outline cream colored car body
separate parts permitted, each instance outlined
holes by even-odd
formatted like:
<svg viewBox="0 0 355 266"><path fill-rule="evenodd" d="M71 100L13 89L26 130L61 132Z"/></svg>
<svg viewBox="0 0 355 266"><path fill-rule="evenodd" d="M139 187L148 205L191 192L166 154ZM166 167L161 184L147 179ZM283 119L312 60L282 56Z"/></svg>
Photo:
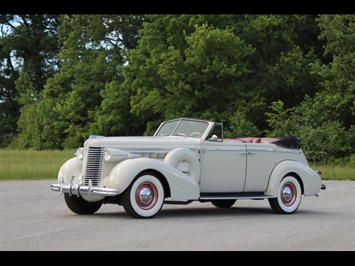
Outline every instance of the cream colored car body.
<svg viewBox="0 0 355 266"><path fill-rule="evenodd" d="M75 157L64 163L59 171L56 184L52 184L51 189L58 192L67 193L71 196L81 197L88 202L110 202L110 198L118 198L112 202L120 204L120 196L142 172L155 173L164 184L164 203L183 203L191 201L228 201L240 199L253 199L276 198L280 195L280 184L282 179L287 176L293 176L298 179L303 196L318 196L319 191L323 188L320 174L310 168L302 149L298 144L291 141L291 147L280 145L280 140L268 138L243 138L227 139L223 138L223 124L205 120L186 118L167 121L160 126L154 136L146 137L128 137L122 136L114 137L92 136L85 142L84 147L80 148ZM148 218L155 214L146 214ZM178 130L186 132L177 132L173 130Z"/></svg>

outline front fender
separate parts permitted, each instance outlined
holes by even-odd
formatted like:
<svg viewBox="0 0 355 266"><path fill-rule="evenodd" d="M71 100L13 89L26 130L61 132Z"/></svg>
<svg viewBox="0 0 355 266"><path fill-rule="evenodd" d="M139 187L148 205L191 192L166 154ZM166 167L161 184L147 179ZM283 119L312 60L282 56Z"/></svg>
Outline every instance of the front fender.
<svg viewBox="0 0 355 266"><path fill-rule="evenodd" d="M171 200L195 200L199 198L199 186L194 179L173 167L159 160L147 158L136 158L134 159L128 159L119 163L111 170L110 174L102 179L99 186L103 186L116 189L121 193L127 188L137 175L143 171L151 169L158 171L165 177L169 185L171 193Z"/></svg>
<svg viewBox="0 0 355 266"><path fill-rule="evenodd" d="M81 183L82 175L81 177L82 167L82 161L77 159L78 158L74 157L65 162L61 167L59 170L57 178L57 182L59 183L61 182L61 178L64 178L64 183L66 184L70 183L73 176L74 175L76 176L77 180L74 181Z"/></svg>
<svg viewBox="0 0 355 266"><path fill-rule="evenodd" d="M272 195L277 196L278 194L279 185L283 177L285 177L287 174L294 173L298 175L302 181L303 185L303 195L307 196L316 195L320 190L322 185L321 182L322 182L321 178L317 173L317 172L312 169L308 166L302 163L295 161L287 160L279 163L275 166L270 176L269 183L265 195Z"/></svg>
<svg viewBox="0 0 355 266"><path fill-rule="evenodd" d="M61 184L62 178L64 179L64 184L68 185L69 184L78 185L82 185L82 167L83 161L79 160L75 157L73 157L65 162L61 167L58 173L57 180L58 184L55 185L57 185ZM88 201L96 201L100 200L104 198L104 196L90 195L82 195L83 198ZM58 186L54 191L58 191Z"/></svg>

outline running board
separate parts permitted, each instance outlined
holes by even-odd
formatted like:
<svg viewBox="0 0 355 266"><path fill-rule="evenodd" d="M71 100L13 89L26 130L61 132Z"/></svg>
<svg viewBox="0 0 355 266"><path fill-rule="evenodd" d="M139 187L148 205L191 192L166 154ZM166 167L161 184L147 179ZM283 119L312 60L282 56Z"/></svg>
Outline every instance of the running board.
<svg viewBox="0 0 355 266"><path fill-rule="evenodd" d="M270 195L257 195L253 196L249 195L250 196L245 195L245 196L209 196L203 196L198 199L203 201L220 200L231 200L252 199L259 199L272 198L276 198L276 196Z"/></svg>
<svg viewBox="0 0 355 266"><path fill-rule="evenodd" d="M220 200L249 199L259 199L270 198L274 198L277 196L271 195L266 195L261 192L241 192L237 193L201 193L199 199L204 201L209 200Z"/></svg>
<svg viewBox="0 0 355 266"><path fill-rule="evenodd" d="M203 202L217 200L236 200L247 199L260 200L268 198L276 198L276 196L272 195L265 195L262 193L253 193L244 192L240 193L201 193L199 198L195 200L179 201L174 201L170 200L164 201L164 204L180 204L185 205L189 204L194 201L199 201Z"/></svg>

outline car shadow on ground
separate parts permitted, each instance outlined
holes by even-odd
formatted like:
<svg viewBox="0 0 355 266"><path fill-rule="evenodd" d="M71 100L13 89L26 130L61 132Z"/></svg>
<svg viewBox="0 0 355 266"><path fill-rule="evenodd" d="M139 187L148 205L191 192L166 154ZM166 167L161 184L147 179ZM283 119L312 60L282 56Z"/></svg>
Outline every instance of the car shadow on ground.
<svg viewBox="0 0 355 266"><path fill-rule="evenodd" d="M170 218L196 218L196 216L203 217L213 218L214 217L233 217L233 216L246 218L251 217L261 216L265 217L265 215L275 217L281 215L274 213L271 207L265 206L247 206L249 207L241 206L233 206L229 208L219 208L212 206L194 207L174 206L164 205L160 212L156 216L152 217L153 219ZM105 209L105 205L103 205L99 211L93 215L96 217L111 217L115 219L120 218L127 218L132 219L125 211L122 206L113 206L118 209L109 208ZM285 214L281 216L293 216L316 215L320 215L325 214L321 211L303 209L299 208L295 213L291 214Z"/></svg>
<svg viewBox="0 0 355 266"><path fill-rule="evenodd" d="M270 214L275 215L270 208L262 207L233 207L227 208L207 207L182 208L184 207L172 208L164 208L164 205L162 209L153 219L160 218L183 218L185 219L190 217L195 218L196 216L205 217L214 217L243 216L247 216L270 215ZM93 214L98 217L112 217L116 219L119 217L126 218L124 217L132 218L124 211L123 207L119 206L116 208L120 208L116 211L111 211L106 210L104 205L97 213Z"/></svg>

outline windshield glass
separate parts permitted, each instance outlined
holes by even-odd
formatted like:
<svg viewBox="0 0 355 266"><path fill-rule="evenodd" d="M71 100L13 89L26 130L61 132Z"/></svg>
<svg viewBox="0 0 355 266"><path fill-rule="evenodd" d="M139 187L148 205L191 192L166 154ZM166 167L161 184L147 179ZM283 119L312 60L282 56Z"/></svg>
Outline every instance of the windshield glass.
<svg viewBox="0 0 355 266"><path fill-rule="evenodd" d="M181 136L199 138L203 135L208 126L208 123L204 121L200 121L185 119L179 119L181 120L176 120L170 121L163 123L159 129L156 133L155 136L171 136L169 135Z"/></svg>

